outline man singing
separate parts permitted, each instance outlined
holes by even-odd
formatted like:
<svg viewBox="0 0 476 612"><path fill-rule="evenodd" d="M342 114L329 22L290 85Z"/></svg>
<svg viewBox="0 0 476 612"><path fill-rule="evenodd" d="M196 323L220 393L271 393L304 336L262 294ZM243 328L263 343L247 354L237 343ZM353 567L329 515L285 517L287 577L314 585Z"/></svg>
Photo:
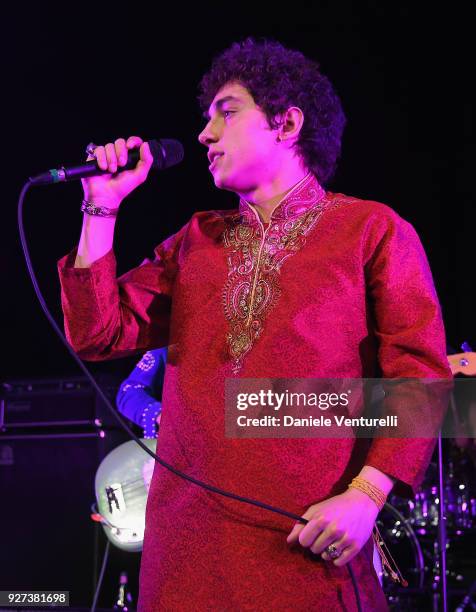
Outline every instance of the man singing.
<svg viewBox="0 0 476 612"><path fill-rule="evenodd" d="M154 258L116 280L113 235L117 212L123 199L146 179L152 160L148 145L137 136L96 147L92 153L106 174L83 181L86 212L79 247L59 262L66 330L72 346L86 360L110 359L169 345L163 396L164 407L158 452L166 462L196 478L240 495L254 498L310 519L308 525L294 524L286 517L207 492L159 467L155 468L148 501L139 600L140 610L314 610L325 605L340 610L356 609L355 593L345 564L351 562L364 610L386 610L388 606L372 565L372 531L378 512L394 484L398 493L410 496L423 477L434 445L433 440L363 439L231 439L224 436L224 391L226 378L354 378L369 377L450 378L441 313L424 251L413 228L386 205L326 191L339 157L345 117L333 87L314 62L276 42L247 40L221 53L202 80L200 100L207 122L198 140L206 147L215 186L237 193L238 209L195 213L185 226L157 247ZM140 146L140 160L134 170L118 172L127 161L127 151Z"/></svg>

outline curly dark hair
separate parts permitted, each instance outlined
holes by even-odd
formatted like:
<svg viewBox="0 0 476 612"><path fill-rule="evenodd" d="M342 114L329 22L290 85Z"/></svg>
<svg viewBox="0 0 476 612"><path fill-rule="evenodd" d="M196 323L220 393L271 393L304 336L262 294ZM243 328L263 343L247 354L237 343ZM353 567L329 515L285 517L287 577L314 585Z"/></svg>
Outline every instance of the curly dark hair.
<svg viewBox="0 0 476 612"><path fill-rule="evenodd" d="M321 184L327 184L334 175L341 149L342 134L346 121L340 100L328 78L320 72L318 63L305 57L301 52L285 48L281 43L273 40L248 38L243 41L235 43L215 58L210 69L203 77L200 83L198 101L203 111L207 111L216 94L226 83L237 82L246 87L257 105L262 109L266 116L271 129L277 128L279 124L275 120L275 116L286 111L290 106L297 106L303 111L304 121L300 134L295 145L308 170L314 173Z"/></svg>

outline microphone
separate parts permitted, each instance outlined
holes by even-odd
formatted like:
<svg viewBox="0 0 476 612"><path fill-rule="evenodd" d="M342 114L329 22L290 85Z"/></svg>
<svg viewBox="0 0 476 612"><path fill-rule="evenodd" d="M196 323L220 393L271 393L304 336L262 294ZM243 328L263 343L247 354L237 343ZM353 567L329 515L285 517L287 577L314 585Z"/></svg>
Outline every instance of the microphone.
<svg viewBox="0 0 476 612"><path fill-rule="evenodd" d="M91 160L80 165L67 167L55 168L51 169L44 173L28 178L31 185L43 185L61 182L66 182L83 178L105 174L109 171L100 170L96 160ZM151 169L164 170L181 162L184 156L184 150L182 145L179 141L172 139L162 139L158 140L149 140L148 143L154 160ZM118 168L117 172L133 169L136 165L140 158L139 149L133 149L128 151L128 159L126 165Z"/></svg>

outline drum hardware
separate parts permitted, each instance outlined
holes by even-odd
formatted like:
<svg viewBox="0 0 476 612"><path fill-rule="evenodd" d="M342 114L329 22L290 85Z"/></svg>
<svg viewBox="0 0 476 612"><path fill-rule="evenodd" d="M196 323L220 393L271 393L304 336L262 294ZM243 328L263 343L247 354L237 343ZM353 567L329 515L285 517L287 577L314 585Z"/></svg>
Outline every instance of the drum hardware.
<svg viewBox="0 0 476 612"><path fill-rule="evenodd" d="M128 576L126 571L121 571L119 579L119 587L118 592L115 603L113 607L114 610L121 610L124 612L128 612L128 611L133 603L133 599L128 587Z"/></svg>
<svg viewBox="0 0 476 612"><path fill-rule="evenodd" d="M456 597L461 610L468 605L476 590L476 585L472 584L476 565L473 560L476 541L476 484L475 469L467 452L449 440L445 440L444 471L435 460L430 464L423 483L412 501L392 495L379 516L377 524L392 553L409 583L406 589L393 585L385 575L380 579L392 611L420 609L443 610L445 603L442 597L441 577L443 570L448 586L452 610ZM445 548L445 565L442 564L442 542ZM442 538L440 525L443 521L446 530Z"/></svg>

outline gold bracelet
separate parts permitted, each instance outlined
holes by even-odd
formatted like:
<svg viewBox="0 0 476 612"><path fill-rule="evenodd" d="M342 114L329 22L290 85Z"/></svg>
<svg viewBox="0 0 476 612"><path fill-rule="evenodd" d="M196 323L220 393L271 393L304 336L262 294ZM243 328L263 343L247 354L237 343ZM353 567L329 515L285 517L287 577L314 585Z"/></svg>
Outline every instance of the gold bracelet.
<svg viewBox="0 0 476 612"><path fill-rule="evenodd" d="M348 488L354 488L360 490L368 495L377 506L379 510L382 510L386 502L386 497L387 497L383 491L364 478L357 476L352 481L348 486Z"/></svg>

